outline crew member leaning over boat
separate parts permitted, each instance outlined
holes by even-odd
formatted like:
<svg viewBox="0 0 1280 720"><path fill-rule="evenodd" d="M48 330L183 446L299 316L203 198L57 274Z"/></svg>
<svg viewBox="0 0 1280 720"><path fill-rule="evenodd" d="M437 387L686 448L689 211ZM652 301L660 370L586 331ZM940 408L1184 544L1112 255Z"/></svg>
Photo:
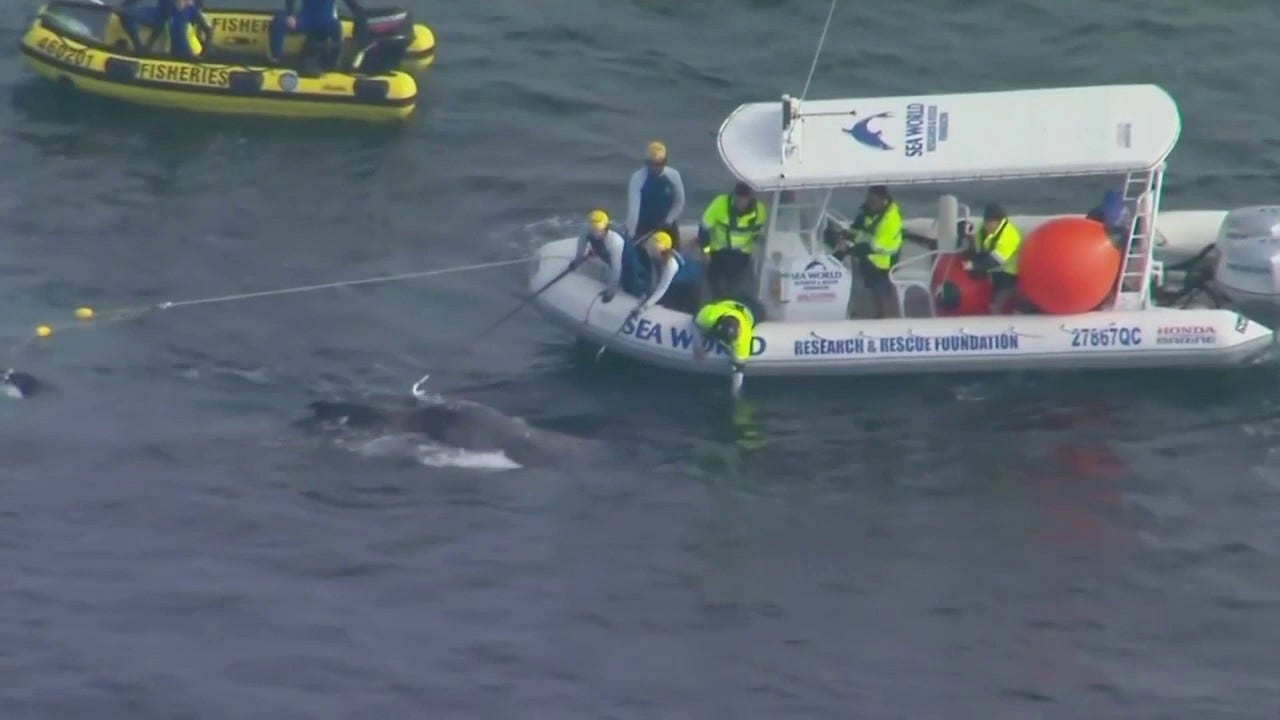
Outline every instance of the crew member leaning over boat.
<svg viewBox="0 0 1280 720"><path fill-rule="evenodd" d="M633 245L625 241L617 232L610 228L608 215L602 210L595 210L589 214L587 231L579 239L574 259L570 262L569 269L574 271L592 254L600 258L609 269L610 275L606 288L601 294L602 303L609 303L619 288L636 297L642 297L646 290L644 279L640 273L637 261L637 252Z"/></svg>
<svg viewBox="0 0 1280 720"><path fill-rule="evenodd" d="M658 230L646 241L645 246L653 272L653 287L632 313L633 320L656 304L681 312L694 313L700 305L701 274L698 259L683 256L675 247L673 239L665 230Z"/></svg>
<svg viewBox="0 0 1280 720"><path fill-rule="evenodd" d="M274 17L269 28L269 45L270 61L277 62L281 59L286 35L292 32L303 33L309 38L321 39L340 46L342 39L342 25L337 13L336 0L301 0L301 9L295 14L295 0L286 0L284 12Z"/></svg>
<svg viewBox="0 0 1280 720"><path fill-rule="evenodd" d="M991 314L1003 313L1006 305L1013 297L1017 290L1018 280L1018 255L1022 239L1018 230L1010 221L1002 207L993 203L984 208L982 229L969 238L972 244L963 267L973 276L989 275L994 291L990 306Z"/></svg>
<svg viewBox="0 0 1280 720"><path fill-rule="evenodd" d="M148 52L167 27L171 55L186 60L199 59L212 36L212 26L204 15L197 0L159 0L155 6L135 9L131 7L140 0L125 0L120 18L122 28L137 50ZM146 44L140 41L139 23L146 24L151 32ZM191 33L193 25L196 30L195 36Z"/></svg>
<svg viewBox="0 0 1280 720"><path fill-rule="evenodd" d="M864 283L873 296L877 318L885 318L897 308L888 274L898 260L902 243L902 220L900 210L886 186L878 185L869 188L863 204L854 220L846 230L837 246L836 257L841 259L850 254L857 259Z"/></svg>
<svg viewBox="0 0 1280 720"><path fill-rule="evenodd" d="M710 303L702 307L695 317L695 325L703 336L723 345L731 353L732 391L735 397L739 392L743 383L743 373L745 365L751 353L755 320L752 311L740 302L730 299ZM705 358L706 349L701 341L694 344L695 355L700 362Z"/></svg>

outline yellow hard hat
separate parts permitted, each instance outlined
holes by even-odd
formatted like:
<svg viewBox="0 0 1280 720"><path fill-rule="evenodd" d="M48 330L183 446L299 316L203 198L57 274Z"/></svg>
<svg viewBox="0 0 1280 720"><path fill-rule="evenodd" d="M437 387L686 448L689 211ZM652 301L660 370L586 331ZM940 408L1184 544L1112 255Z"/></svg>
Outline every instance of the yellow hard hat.
<svg viewBox="0 0 1280 720"><path fill-rule="evenodd" d="M667 153L665 145L660 142L654 141L649 144L647 148L646 156L648 160L658 162L665 161Z"/></svg>
<svg viewBox="0 0 1280 720"><path fill-rule="evenodd" d="M666 231L656 231L651 238L653 244L659 252L666 252L672 249L673 243L671 236Z"/></svg>
<svg viewBox="0 0 1280 720"><path fill-rule="evenodd" d="M593 210L588 217L588 223L592 228L599 229L603 229L607 227L609 223L609 218L606 212L602 210Z"/></svg>

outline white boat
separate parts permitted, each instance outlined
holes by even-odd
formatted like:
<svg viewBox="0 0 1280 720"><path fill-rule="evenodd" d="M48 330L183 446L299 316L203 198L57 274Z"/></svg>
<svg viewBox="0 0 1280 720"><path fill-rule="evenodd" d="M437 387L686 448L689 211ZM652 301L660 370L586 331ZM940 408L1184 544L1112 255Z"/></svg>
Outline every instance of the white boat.
<svg viewBox="0 0 1280 720"><path fill-rule="evenodd" d="M974 370L1095 369L1234 366L1260 361L1275 342L1272 330L1230 309L1159 307L1165 263L1188 259L1212 245L1224 233L1244 234L1254 245L1264 245L1260 209L1159 212L1163 171L1181 131L1178 107L1167 93L1155 85L1116 85L978 93L802 101L783 95L782 102L752 103L735 108L718 130L719 153L728 171L768 200L769 227L754 253L755 296L763 309L745 374L782 376L886 374ZM1047 314L940 316L935 307L934 267L958 248L957 221L969 217L969 209L948 193L938 198L936 216L904 220L904 229L937 249L908 244L891 275L902 317L872 320L863 316L863 303L850 303L855 273L829 253L822 236L828 222L842 228L848 221L831 207L833 191L884 184L897 191L907 186L940 185L951 193L959 183L1125 175L1124 196L1131 242L1121 249L1121 268L1103 309L1068 316ZM540 246L529 282L538 309L555 325L584 340L648 364L693 373L725 373L729 361L722 349L700 362L691 349L698 337L690 315L658 306L633 323L625 319L638 300L621 294L607 305L600 301L605 268L595 259L547 287L567 267L578 239L566 238ZM1026 240L1038 226L1060 215L1010 216ZM696 237L696 224L682 223L681 237ZM992 107L1000 108L999 121L989 126Z"/></svg>

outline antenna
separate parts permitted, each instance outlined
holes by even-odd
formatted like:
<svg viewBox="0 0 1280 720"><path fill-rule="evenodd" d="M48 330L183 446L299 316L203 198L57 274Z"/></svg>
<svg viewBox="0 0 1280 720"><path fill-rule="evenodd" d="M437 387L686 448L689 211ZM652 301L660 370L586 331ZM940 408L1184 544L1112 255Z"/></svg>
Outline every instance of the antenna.
<svg viewBox="0 0 1280 720"><path fill-rule="evenodd" d="M807 98L807 93L814 75L818 61L830 27L835 10L839 0L832 0L828 15L825 22L807 79L806 79L800 99L801 103Z"/></svg>

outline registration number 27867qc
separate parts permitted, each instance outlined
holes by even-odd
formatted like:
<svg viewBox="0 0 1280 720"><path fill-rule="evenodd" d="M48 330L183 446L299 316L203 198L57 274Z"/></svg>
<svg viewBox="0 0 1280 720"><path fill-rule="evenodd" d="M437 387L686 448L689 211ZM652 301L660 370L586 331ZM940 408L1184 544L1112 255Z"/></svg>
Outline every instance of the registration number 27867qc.
<svg viewBox="0 0 1280 720"><path fill-rule="evenodd" d="M1105 328L1079 328L1070 330L1072 347L1092 347L1135 346L1141 344L1142 336L1142 330L1138 327L1109 327Z"/></svg>

